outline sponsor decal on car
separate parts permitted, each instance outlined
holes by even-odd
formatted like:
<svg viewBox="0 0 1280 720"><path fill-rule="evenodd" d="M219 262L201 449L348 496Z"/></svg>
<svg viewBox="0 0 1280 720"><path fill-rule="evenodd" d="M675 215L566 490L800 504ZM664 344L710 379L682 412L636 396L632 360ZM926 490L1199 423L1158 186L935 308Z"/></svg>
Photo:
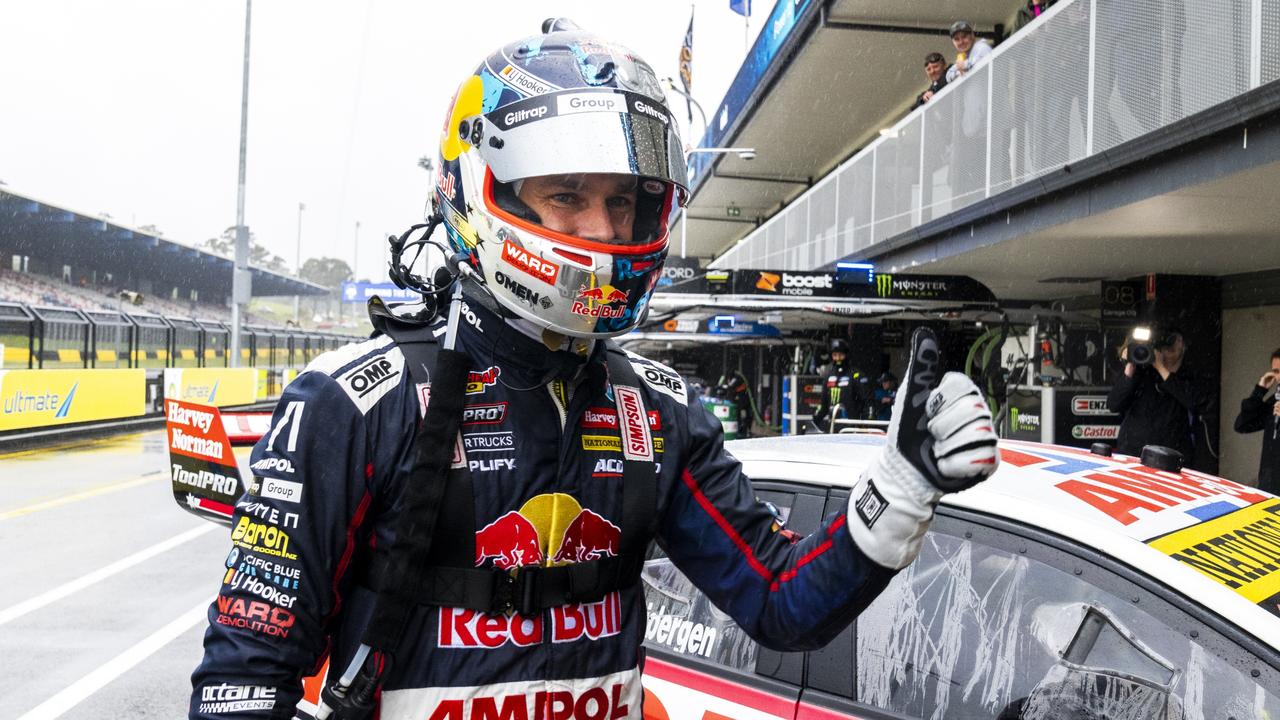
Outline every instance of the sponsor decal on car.
<svg viewBox="0 0 1280 720"><path fill-rule="evenodd" d="M718 635L716 628L693 622L679 615L668 612L668 607L664 604L655 609L651 601L647 606L647 620L645 640L661 645L668 649L681 654L697 655L706 658L711 657Z"/></svg>
<svg viewBox="0 0 1280 720"><path fill-rule="evenodd" d="M1263 602L1280 593L1280 508L1280 499L1273 498L1228 513L1150 541L1149 545L1174 559L1191 567L1210 579L1233 590L1255 604ZM1272 609L1273 613L1280 614L1280 610Z"/></svg>
<svg viewBox="0 0 1280 720"><path fill-rule="evenodd" d="M235 496L238 489L238 479L207 470L188 471L178 464L174 463L171 467L171 478L174 483L203 490L209 490L218 494Z"/></svg>

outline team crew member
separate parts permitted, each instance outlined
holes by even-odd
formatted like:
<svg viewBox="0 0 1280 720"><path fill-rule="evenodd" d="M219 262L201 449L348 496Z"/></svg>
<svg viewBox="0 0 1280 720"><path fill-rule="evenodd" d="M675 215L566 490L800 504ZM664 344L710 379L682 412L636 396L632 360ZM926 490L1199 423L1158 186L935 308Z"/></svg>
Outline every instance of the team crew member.
<svg viewBox="0 0 1280 720"><path fill-rule="evenodd" d="M1241 400L1241 409L1234 423L1235 432L1242 433L1263 432L1263 443L1258 476L1258 488L1274 494L1280 494L1280 443L1277 439L1280 434L1280 411L1276 402L1275 391L1280 374L1280 348L1271 354L1270 370L1263 374L1249 396Z"/></svg>
<svg viewBox="0 0 1280 720"><path fill-rule="evenodd" d="M789 539L721 443L721 428L677 373L607 342L640 324L667 251L668 223L687 192L681 142L654 71L627 49L582 31L554 31L510 44L487 58L456 94L442 139L433 209L443 217L450 242L483 281L470 284L455 337L472 364L444 504L466 511L441 513L432 538L433 567L442 577L485 576L501 586L627 556L628 538L656 539L679 568L750 635L771 649L818 648L843 629L915 557L942 493L967 488L995 471L997 457L990 416L970 381L956 373L940 377L937 341L919 333L886 445L855 486L848 511L832 515L811 538ZM251 453L258 488L238 501L222 590L210 609L204 659L194 674L191 718L288 718L302 694L300 680L328 657L335 673L349 665L379 595L366 577L375 549L387 547L413 477L406 477L419 418L436 390L388 335L322 355L284 391L268 432ZM557 605L509 595L488 611L436 602L450 588L429 586L404 629L399 654L375 658L382 684L376 711L380 720L493 717L522 718L577 716L641 718L639 664L646 614L638 565L601 599ZM446 333L441 319L416 327L409 316L374 312L375 326L397 335L415 326L423 338ZM626 522L637 487L654 498L647 522Z"/></svg>
<svg viewBox="0 0 1280 720"><path fill-rule="evenodd" d="M866 378L848 364L849 345L845 339L835 338L830 343L830 363L818 370L824 393L814 414L814 422L822 431L829 431L834 427L833 422L839 419L866 419L869 397Z"/></svg>

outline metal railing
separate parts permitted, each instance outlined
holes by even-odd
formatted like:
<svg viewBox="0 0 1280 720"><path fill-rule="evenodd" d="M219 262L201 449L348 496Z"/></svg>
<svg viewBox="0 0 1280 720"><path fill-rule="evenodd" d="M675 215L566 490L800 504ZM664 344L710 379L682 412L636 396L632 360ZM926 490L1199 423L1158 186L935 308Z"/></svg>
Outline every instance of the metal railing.
<svg viewBox="0 0 1280 720"><path fill-rule="evenodd" d="M1227 101L1280 76L1280 0L1066 0L998 47L989 59L902 120L710 264L714 268L813 269L868 250L878 243Z"/></svg>
<svg viewBox="0 0 1280 720"><path fill-rule="evenodd" d="M86 311L0 302L0 369L227 367L230 329L218 321L111 311ZM242 366L270 369L301 368L322 352L365 338L291 328L246 326L242 341Z"/></svg>

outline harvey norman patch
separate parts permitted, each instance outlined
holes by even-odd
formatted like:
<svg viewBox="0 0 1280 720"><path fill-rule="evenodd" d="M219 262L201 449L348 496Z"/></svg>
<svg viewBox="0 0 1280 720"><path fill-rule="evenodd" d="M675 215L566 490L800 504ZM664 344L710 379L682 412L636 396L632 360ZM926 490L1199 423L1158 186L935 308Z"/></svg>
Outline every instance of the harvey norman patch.
<svg viewBox="0 0 1280 720"><path fill-rule="evenodd" d="M1149 541L1150 546L1176 560L1190 566L1212 580L1229 588L1256 604L1261 604L1272 613L1280 615L1276 602L1280 593L1280 499L1272 498Z"/></svg>

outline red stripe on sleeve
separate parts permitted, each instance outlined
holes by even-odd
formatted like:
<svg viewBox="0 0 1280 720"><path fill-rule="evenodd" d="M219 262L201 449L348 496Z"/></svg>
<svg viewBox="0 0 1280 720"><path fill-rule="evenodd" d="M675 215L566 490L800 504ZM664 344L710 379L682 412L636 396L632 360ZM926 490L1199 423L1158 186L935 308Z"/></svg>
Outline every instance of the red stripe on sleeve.
<svg viewBox="0 0 1280 720"><path fill-rule="evenodd" d="M773 581L773 574L755 556L750 547L700 489L696 481L686 468L682 474L683 481L690 490L697 502L741 552L747 561L750 567L766 581Z"/></svg>

